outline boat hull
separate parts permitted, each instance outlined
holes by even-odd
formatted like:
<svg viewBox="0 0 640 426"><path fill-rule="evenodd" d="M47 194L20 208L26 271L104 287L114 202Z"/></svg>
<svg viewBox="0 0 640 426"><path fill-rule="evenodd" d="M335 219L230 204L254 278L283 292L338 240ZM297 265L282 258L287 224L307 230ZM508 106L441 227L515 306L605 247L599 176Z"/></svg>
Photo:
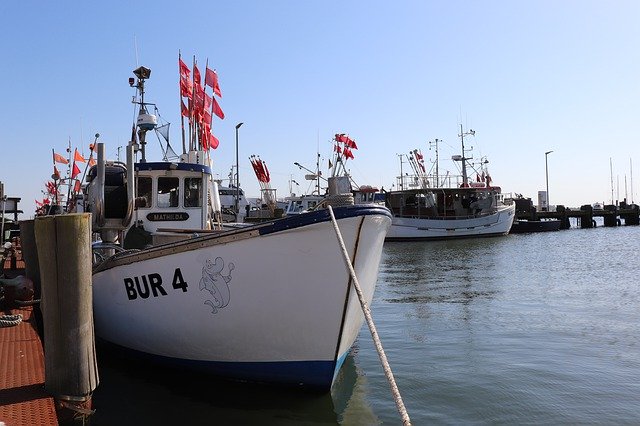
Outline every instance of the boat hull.
<svg viewBox="0 0 640 426"><path fill-rule="evenodd" d="M420 218L394 217L386 239L388 241L437 240L458 238L483 237L506 235L511 228L515 215L515 204L502 206L494 213L472 218Z"/></svg>
<svg viewBox="0 0 640 426"><path fill-rule="evenodd" d="M194 369L234 379L306 386L328 389L343 360L358 334L364 318L327 209L270 223L247 227L219 235L208 235L139 252L120 255L95 268L93 278L93 293L96 334L101 339L139 356L176 366ZM372 301L384 239L392 218L386 208L350 206L333 209L366 300Z"/></svg>

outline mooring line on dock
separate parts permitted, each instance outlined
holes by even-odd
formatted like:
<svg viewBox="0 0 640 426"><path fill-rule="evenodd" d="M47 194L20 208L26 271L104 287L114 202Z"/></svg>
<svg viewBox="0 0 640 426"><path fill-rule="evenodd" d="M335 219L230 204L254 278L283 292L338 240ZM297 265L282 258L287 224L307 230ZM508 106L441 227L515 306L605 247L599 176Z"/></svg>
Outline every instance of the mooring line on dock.
<svg viewBox="0 0 640 426"><path fill-rule="evenodd" d="M365 299L347 250L336 220L332 207L329 204L327 207L329 211L335 232L339 242L343 256L350 273L354 287L358 296L364 315L375 345L376 350L381 361L382 366L392 391L397 409L402 418L403 425L412 425L393 375L392 371L383 348L374 323L372 318L371 311Z"/></svg>

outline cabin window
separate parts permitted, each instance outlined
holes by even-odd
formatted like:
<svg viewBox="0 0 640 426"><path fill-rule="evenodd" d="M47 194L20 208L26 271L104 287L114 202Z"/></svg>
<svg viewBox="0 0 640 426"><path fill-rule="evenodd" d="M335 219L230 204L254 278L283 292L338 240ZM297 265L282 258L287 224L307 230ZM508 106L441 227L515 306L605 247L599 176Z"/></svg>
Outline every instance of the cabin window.
<svg viewBox="0 0 640 426"><path fill-rule="evenodd" d="M184 178L184 207L202 207L202 190L203 192L202 178Z"/></svg>
<svg viewBox="0 0 640 426"><path fill-rule="evenodd" d="M157 206L161 208L172 207L177 207L179 198L179 179L176 177L159 177L158 181Z"/></svg>
<svg viewBox="0 0 640 426"><path fill-rule="evenodd" d="M152 179L149 177L138 177L136 186L138 199L137 204L139 208L151 208L152 192Z"/></svg>

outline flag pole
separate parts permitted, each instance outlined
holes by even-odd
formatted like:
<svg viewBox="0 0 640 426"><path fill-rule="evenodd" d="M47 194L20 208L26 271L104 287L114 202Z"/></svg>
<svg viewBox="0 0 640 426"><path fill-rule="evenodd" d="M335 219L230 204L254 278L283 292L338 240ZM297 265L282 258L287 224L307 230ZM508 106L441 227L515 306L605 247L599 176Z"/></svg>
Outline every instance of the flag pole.
<svg viewBox="0 0 640 426"><path fill-rule="evenodd" d="M97 134L96 132L94 142L90 148L90 154L89 158L86 162L85 169L83 173L82 177L80 180L80 182L84 181L87 172L89 167L90 167L90 164L97 141L97 138L100 136L98 132Z"/></svg>
<svg viewBox="0 0 640 426"><path fill-rule="evenodd" d="M75 159L74 157L73 163L71 163L71 143L70 138L69 136L68 143L68 148L67 148L69 164L73 165L69 166L68 165L67 178L67 183L68 189L67 193L66 208L67 212L68 212L71 193L71 173L73 172L70 172L75 164Z"/></svg>
<svg viewBox="0 0 640 426"><path fill-rule="evenodd" d="M183 154L186 154L185 135L184 120L184 116L182 113L182 86L181 88L182 73L180 68L181 58L181 53L179 49L179 76L180 80L179 85L179 98L180 106L179 104L181 119L181 128L182 142Z"/></svg>
<svg viewBox="0 0 640 426"><path fill-rule="evenodd" d="M190 134L190 150L197 149L196 143L197 143L195 135L196 133L196 126L194 113L195 107L195 93L196 89L195 82L195 76L196 60L195 55L193 55L192 70L192 92L190 112L190 120L189 124Z"/></svg>
<svg viewBox="0 0 640 426"><path fill-rule="evenodd" d="M202 83L203 90L202 103L202 108L203 114L202 112L203 119L203 121L205 116L204 111L204 107L206 104L206 88L207 86L205 82L206 80L206 71L208 68L208 56L205 63L205 78L203 82ZM207 136L207 152L210 148L209 143L210 141L208 135ZM203 133L206 128L204 129L201 128L200 133L200 138L202 139ZM212 126L212 120L209 124L210 129ZM201 141L201 148L205 148L202 145L202 140ZM213 104L213 98L212 100L212 106ZM213 92L212 94L212 99L213 97Z"/></svg>

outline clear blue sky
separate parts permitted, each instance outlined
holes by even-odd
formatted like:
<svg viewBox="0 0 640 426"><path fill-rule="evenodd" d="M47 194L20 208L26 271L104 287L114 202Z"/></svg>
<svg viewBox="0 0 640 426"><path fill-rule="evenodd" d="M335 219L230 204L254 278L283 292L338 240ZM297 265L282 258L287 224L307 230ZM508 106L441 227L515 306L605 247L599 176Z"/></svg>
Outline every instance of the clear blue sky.
<svg viewBox="0 0 640 426"><path fill-rule="evenodd" d="M638 203L640 184L640 133L636 127L640 113L640 2L634 1L332 1L275 1L35 2L0 2L0 89L1 180L8 195L22 197L23 217L30 217L52 170L51 149L63 153L69 140L86 154L94 133L99 132L111 158L127 143L134 115L128 78L139 63L153 69L147 88L147 99L158 104L162 118L173 123L172 144L179 149L178 51L218 70L223 97L220 102L227 119L213 123L221 146L213 152L215 172L224 179L235 162L235 125L240 121L240 180L248 195L258 195L260 189L247 157L255 153L267 162L279 196L287 195L291 177L302 185L294 191L306 192L308 183L294 161L313 169L318 148L326 168L332 134L347 132L360 146L349 167L357 183L390 188L399 172L398 154L419 148L433 160L427 141L442 139L440 169L453 168L450 156L459 153L459 124L477 131L470 141L476 157L487 156L493 181L507 192L517 192L536 200L538 191L545 188L545 151L555 151L548 156L550 204L578 205L611 200L610 158L613 172L614 198L632 198L631 181L634 176L633 199Z"/></svg>

